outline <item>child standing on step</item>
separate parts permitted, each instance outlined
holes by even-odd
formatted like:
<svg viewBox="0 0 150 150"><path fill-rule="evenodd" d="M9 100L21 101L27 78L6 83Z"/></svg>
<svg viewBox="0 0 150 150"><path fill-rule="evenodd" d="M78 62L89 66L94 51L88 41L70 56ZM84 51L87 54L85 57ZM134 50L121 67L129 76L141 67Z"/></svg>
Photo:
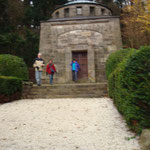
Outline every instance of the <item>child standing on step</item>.
<svg viewBox="0 0 150 150"><path fill-rule="evenodd" d="M78 78L78 72L80 68L80 66L78 62L74 59L70 65L71 65L72 75L72 80L76 82Z"/></svg>
<svg viewBox="0 0 150 150"><path fill-rule="evenodd" d="M51 59L47 65L46 70L46 74L48 74L50 79L50 84L54 83L53 82L53 78L54 74L56 71L56 69L53 63L52 64L52 60Z"/></svg>

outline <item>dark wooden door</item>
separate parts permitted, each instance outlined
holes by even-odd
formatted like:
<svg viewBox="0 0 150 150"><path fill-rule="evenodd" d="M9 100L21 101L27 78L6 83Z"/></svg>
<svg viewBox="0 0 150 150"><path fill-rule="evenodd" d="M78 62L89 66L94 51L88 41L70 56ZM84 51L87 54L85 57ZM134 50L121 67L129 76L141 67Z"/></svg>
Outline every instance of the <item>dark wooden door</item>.
<svg viewBox="0 0 150 150"><path fill-rule="evenodd" d="M88 67L87 56L87 52L72 52L72 58L76 60L79 64L80 65L80 69L78 73L78 79L87 79L88 77Z"/></svg>

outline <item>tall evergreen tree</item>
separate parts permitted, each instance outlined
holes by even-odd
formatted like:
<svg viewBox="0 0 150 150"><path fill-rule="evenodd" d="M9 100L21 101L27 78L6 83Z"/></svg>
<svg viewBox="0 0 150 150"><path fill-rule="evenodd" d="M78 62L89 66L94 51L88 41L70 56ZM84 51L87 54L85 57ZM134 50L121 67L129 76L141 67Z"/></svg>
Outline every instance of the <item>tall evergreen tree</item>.
<svg viewBox="0 0 150 150"><path fill-rule="evenodd" d="M0 0L0 32L3 32L4 31L4 27L5 27L7 23L8 25L8 17L7 13L8 1L6 0Z"/></svg>
<svg viewBox="0 0 150 150"><path fill-rule="evenodd" d="M35 27L39 26L40 25L40 21L49 19L50 17L50 13L54 8L67 2L67 0L41 0L43 1L39 0L25 0L24 2L26 9L26 13L25 13L26 15L25 22L27 25L31 24Z"/></svg>
<svg viewBox="0 0 150 150"><path fill-rule="evenodd" d="M25 60L28 65L28 66L32 66L32 62L33 58L37 55L38 51L39 41L39 29L40 21L49 19L51 10L60 5L64 4L68 0L0 0L0 54L4 54L4 53L16 55L21 57Z"/></svg>

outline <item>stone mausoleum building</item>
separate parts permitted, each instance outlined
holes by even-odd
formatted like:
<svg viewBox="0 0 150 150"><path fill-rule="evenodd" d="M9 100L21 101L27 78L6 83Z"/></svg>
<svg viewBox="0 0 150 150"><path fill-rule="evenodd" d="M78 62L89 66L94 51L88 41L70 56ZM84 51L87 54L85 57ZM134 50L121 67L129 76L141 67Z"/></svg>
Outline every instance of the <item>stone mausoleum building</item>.
<svg viewBox="0 0 150 150"><path fill-rule="evenodd" d="M72 0L64 5L55 9L51 14L51 19L45 22L41 22L40 45L40 50L46 63L48 63L50 59L52 59L57 68L58 73L55 76L54 83L70 83L72 79L71 68L70 64L72 59L76 59L80 65L81 68L79 72L79 82L103 82L106 80L105 73L105 66L106 60L111 52L118 50L122 47L120 27L120 22L119 17L113 15L112 11L107 7L103 5L92 0ZM48 77L43 72L43 81L45 78L47 82L49 81Z"/></svg>

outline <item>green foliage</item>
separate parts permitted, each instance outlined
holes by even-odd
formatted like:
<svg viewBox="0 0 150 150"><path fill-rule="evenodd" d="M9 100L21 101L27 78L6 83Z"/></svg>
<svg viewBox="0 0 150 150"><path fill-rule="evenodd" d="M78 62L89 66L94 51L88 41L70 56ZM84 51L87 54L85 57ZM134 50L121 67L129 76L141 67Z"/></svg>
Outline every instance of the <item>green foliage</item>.
<svg viewBox="0 0 150 150"><path fill-rule="evenodd" d="M22 25L22 22L24 14L24 7L22 2L20 1L22 0L0 0L0 19L1 17L0 22L0 33L3 33L13 31L13 32L17 29L19 28L17 27Z"/></svg>
<svg viewBox="0 0 150 150"><path fill-rule="evenodd" d="M27 0L30 2L26 3L25 16L25 24L29 25L30 23L36 27L40 25L40 21L43 20L41 21L48 20L50 17L50 12L56 7L60 5L62 5L68 1L66 0L42 0L42 1L40 0ZM30 3L31 1L33 2L33 6L30 5Z"/></svg>
<svg viewBox="0 0 150 150"><path fill-rule="evenodd" d="M131 128L132 129L138 133L141 133L142 128L150 128L150 76L150 47L143 47L136 53L134 53L127 58L122 61L113 72L109 75L108 79L109 89L109 95L113 98L114 102L117 107L119 111L119 112L123 114L127 123Z"/></svg>
<svg viewBox="0 0 150 150"><path fill-rule="evenodd" d="M24 36L22 36L16 33L9 33L0 35L0 54L10 54L18 56L22 58L23 58L27 65L28 66L32 66L34 58L35 58L38 52L39 44L39 33L36 33L26 28L24 32Z"/></svg>
<svg viewBox="0 0 150 150"><path fill-rule="evenodd" d="M18 57L7 54L3 54L5 55L0 55L0 75L7 76L12 76L17 77L23 80L27 80L29 79L28 74L27 66L26 65L22 59Z"/></svg>
<svg viewBox="0 0 150 150"><path fill-rule="evenodd" d="M0 0L0 19L1 17L0 22L0 32L3 32L5 30L3 29L7 27L5 26L8 22L8 18L7 11L6 12L8 5L8 0Z"/></svg>
<svg viewBox="0 0 150 150"><path fill-rule="evenodd" d="M26 29L25 32L25 40L22 51L19 56L23 58L27 65L28 66L30 66L30 68L33 64L33 62L35 58L36 57L39 50L39 33L34 32L28 29Z"/></svg>
<svg viewBox="0 0 150 150"><path fill-rule="evenodd" d="M9 77L11 76L7 77L9 76L0 76L0 84L1 82L0 87L0 94L9 95L11 95L15 93L16 92L21 92L22 90L22 80L18 78L14 77Z"/></svg>
<svg viewBox="0 0 150 150"><path fill-rule="evenodd" d="M109 57L106 63L106 73L107 79L108 77L117 67L119 63L123 61L123 59L127 58L128 57L137 51L134 49L129 49L131 48L127 49L122 49L112 53Z"/></svg>
<svg viewBox="0 0 150 150"><path fill-rule="evenodd" d="M67 0L38 0L23 0L25 1L17 0L0 0L0 54L11 54L23 58L26 63L28 67L32 67L33 61L37 54L39 49L39 43L40 21L47 20L50 18L50 12L57 6L64 4ZM33 5L30 4L31 1L33 2Z"/></svg>
<svg viewBox="0 0 150 150"><path fill-rule="evenodd" d="M25 41L24 40L24 39L17 34L15 33L9 33L7 34L1 34L0 37L0 53L6 54L10 53L9 54L17 55L15 54L20 54L22 47L23 46Z"/></svg>

